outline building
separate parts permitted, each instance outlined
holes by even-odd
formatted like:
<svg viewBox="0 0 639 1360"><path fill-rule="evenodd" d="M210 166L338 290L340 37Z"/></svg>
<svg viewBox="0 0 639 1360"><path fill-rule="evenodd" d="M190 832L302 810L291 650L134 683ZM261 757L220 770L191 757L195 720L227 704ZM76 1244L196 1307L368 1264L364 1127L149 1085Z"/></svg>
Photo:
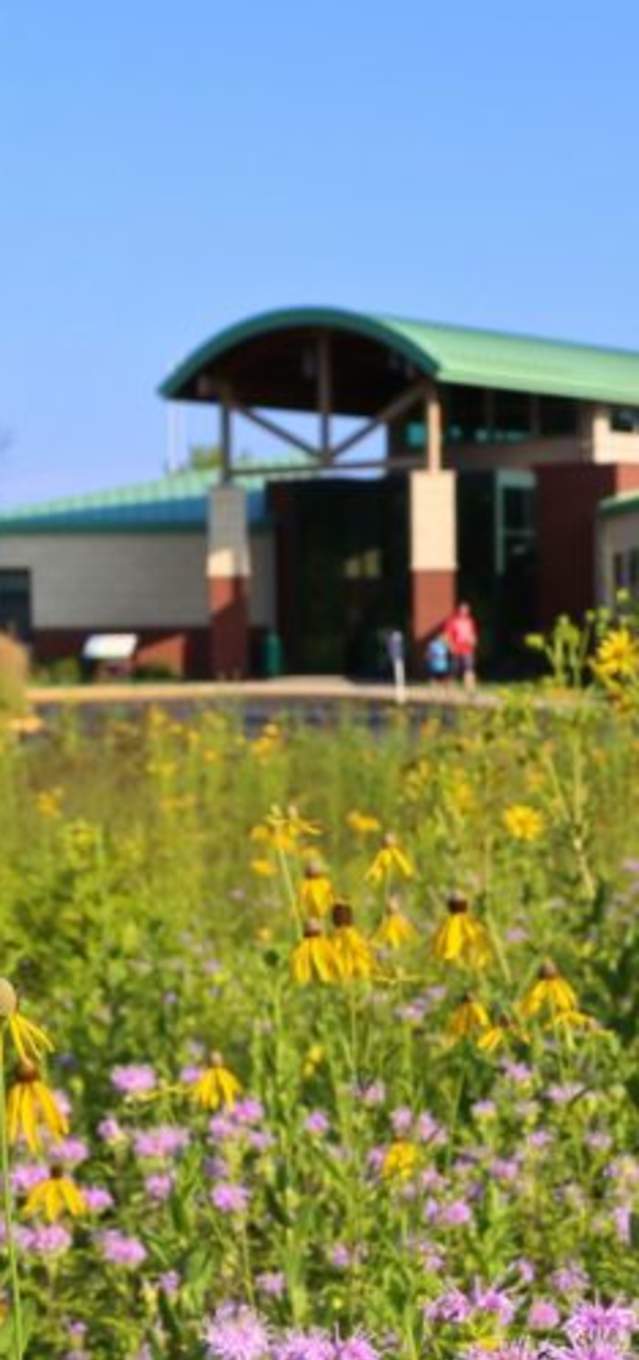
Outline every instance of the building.
<svg viewBox="0 0 639 1360"><path fill-rule="evenodd" d="M12 621L31 637L41 658L75 654L89 631L137 631L142 661L162 660L188 675L243 675L259 667L260 641L268 629L281 635L288 669L302 671L371 671L381 631L402 626L418 665L424 644L461 597L470 599L480 618L488 663L512 658L525 630L549 625L559 611L577 615L639 572L639 353L332 310L301 308L253 317L211 338L168 375L159 392L168 401L210 403L219 407L222 474L214 486L202 474L185 474L117 492L6 512L0 516L0 621ZM284 459L260 468L259 483L249 485L233 450L236 412L283 443ZM289 412L315 412L318 438L302 437ZM382 434L384 448L369 459L364 441ZM337 416L356 420L346 435L336 430Z"/></svg>

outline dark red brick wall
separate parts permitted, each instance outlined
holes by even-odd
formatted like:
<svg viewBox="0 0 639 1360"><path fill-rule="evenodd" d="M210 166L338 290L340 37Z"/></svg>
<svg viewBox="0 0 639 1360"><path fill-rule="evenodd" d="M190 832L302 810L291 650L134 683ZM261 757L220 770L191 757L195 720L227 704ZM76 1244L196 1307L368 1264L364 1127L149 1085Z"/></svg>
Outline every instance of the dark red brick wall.
<svg viewBox="0 0 639 1360"><path fill-rule="evenodd" d="M206 628L173 628L159 629L119 627L115 624L113 629L47 629L35 630L33 637L34 660L45 663L66 658L80 658L82 647L88 636L97 631L135 632L140 640L136 658L137 666L158 664L168 667L177 675L192 678L206 678L210 673L210 631Z"/></svg>
<svg viewBox="0 0 639 1360"><path fill-rule="evenodd" d="M213 577L208 579L208 594L211 617L211 673L214 678L238 679L247 675L249 666L248 582L246 578L240 577L227 578Z"/></svg>
<svg viewBox="0 0 639 1360"><path fill-rule="evenodd" d="M423 570L411 572L411 646L413 665L418 671L423 671L423 655L426 644L448 618L454 609L456 600L456 572L451 570Z"/></svg>
<svg viewBox="0 0 639 1360"><path fill-rule="evenodd" d="M539 622L541 627L549 627L560 612L579 617L595 603L595 536L597 504L602 498L622 491L639 489L639 466L630 464L565 464L536 468L538 483L538 590Z"/></svg>

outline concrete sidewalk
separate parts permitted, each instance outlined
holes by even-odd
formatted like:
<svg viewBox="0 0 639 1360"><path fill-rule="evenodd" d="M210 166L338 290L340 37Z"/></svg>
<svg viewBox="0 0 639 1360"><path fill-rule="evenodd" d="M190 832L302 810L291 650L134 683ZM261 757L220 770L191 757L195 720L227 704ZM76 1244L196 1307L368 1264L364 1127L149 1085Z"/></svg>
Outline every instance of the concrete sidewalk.
<svg viewBox="0 0 639 1360"><path fill-rule="evenodd" d="M29 687L28 699L35 708L63 705L92 706L189 703L205 706L223 701L232 701L240 703L264 702L284 707L288 704L337 702L394 705L396 701L394 685L383 682L356 682L343 676L288 676L273 680L137 683L116 681L82 685ZM472 696L456 685L431 685L423 683L406 685L405 700L407 704L428 707L475 705L492 706L499 702L494 692L486 693L480 689Z"/></svg>

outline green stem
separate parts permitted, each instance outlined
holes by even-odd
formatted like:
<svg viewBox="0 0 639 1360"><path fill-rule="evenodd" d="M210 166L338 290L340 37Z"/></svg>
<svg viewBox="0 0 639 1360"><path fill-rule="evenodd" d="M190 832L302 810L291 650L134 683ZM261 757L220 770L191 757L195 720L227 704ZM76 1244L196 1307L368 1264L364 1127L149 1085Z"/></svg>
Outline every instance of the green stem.
<svg viewBox="0 0 639 1360"><path fill-rule="evenodd" d="M13 1331L14 1353L17 1360L22 1360L24 1352L24 1339L18 1267L13 1230L13 1202L10 1179L10 1171L6 1113L6 1089L4 1063L4 1035L0 1031L0 1163L3 1186L3 1206L9 1262L13 1308Z"/></svg>

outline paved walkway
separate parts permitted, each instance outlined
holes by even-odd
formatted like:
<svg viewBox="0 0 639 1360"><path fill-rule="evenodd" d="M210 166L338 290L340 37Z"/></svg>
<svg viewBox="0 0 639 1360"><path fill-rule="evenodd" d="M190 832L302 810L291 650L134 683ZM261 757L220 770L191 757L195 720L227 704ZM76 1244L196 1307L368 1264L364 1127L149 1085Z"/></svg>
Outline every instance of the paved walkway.
<svg viewBox="0 0 639 1360"><path fill-rule="evenodd" d="M134 683L123 681L63 686L34 686L29 689L29 700L35 708L63 705L92 706L151 704L187 704L206 705L222 701L236 701L243 704L261 702L280 705L317 704L339 701L343 702L387 705L396 703L396 696L393 684L370 682L359 683L340 676L288 676L273 680L250 680L239 682L188 682ZM453 685L428 685L423 683L406 685L406 702L411 705L434 706L458 706L470 703L491 706L498 702L494 693L485 693L481 689L471 697L460 687Z"/></svg>

